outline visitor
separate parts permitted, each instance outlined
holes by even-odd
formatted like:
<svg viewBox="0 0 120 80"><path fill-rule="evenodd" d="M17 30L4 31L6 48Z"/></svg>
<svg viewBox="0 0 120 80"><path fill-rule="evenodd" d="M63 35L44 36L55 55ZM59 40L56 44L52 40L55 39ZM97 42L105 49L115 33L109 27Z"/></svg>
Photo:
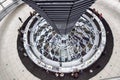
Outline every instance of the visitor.
<svg viewBox="0 0 120 80"><path fill-rule="evenodd" d="M102 13L100 13L99 16L100 20L102 20Z"/></svg>
<svg viewBox="0 0 120 80"><path fill-rule="evenodd" d="M18 29L18 30L19 35L23 34L21 33L21 29Z"/></svg>
<svg viewBox="0 0 120 80"><path fill-rule="evenodd" d="M74 76L74 72L72 72L71 74L72 78Z"/></svg>
<svg viewBox="0 0 120 80"><path fill-rule="evenodd" d="M97 9L93 8L93 12L96 12L96 10Z"/></svg>
<svg viewBox="0 0 120 80"><path fill-rule="evenodd" d="M77 72L72 72L71 75L73 78L78 78L79 76L79 71L75 71Z"/></svg>
<svg viewBox="0 0 120 80"><path fill-rule="evenodd" d="M24 51L23 55L26 57L27 57L27 55Z"/></svg>
<svg viewBox="0 0 120 80"><path fill-rule="evenodd" d="M64 77L64 73L60 73L60 77Z"/></svg>
<svg viewBox="0 0 120 80"><path fill-rule="evenodd" d="M37 12L35 11L33 11L34 16Z"/></svg>
<svg viewBox="0 0 120 80"><path fill-rule="evenodd" d="M46 73L49 73L49 70L46 70Z"/></svg>
<svg viewBox="0 0 120 80"><path fill-rule="evenodd" d="M78 78L79 76L79 72L75 72L74 74L74 78Z"/></svg>
<svg viewBox="0 0 120 80"><path fill-rule="evenodd" d="M23 23L22 19L19 17L17 18L19 19L21 23Z"/></svg>
<svg viewBox="0 0 120 80"><path fill-rule="evenodd" d="M60 75L57 73L55 73L55 76L58 77Z"/></svg>
<svg viewBox="0 0 120 80"><path fill-rule="evenodd" d="M34 13L30 12L30 16L33 16L33 14Z"/></svg>
<svg viewBox="0 0 120 80"><path fill-rule="evenodd" d="M93 73L93 70L91 69L88 71L91 73Z"/></svg>

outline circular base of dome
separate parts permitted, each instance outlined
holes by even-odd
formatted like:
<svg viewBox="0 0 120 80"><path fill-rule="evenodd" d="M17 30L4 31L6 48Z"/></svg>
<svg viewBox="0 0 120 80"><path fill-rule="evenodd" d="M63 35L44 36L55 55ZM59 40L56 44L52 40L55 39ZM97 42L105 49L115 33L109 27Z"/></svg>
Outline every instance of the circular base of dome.
<svg viewBox="0 0 120 80"><path fill-rule="evenodd" d="M83 21L81 21L76 23L76 26L78 26L78 27L75 27L70 34L71 35L61 35L57 34L60 40L53 40L55 39L59 39L55 37L48 40L50 38L50 34L54 35L56 34L52 29L52 31L51 33L49 32L46 37L45 36L41 36L42 33L40 34L37 33L41 31L38 30L40 29L32 28L37 30L34 30L30 29L33 27L38 20L37 18L34 18L33 22L32 20L32 25L28 26L28 32L31 32L26 35L27 29L26 28L28 24L30 21L34 16L29 17L21 28L22 30L26 30L26 31L23 31L23 33L18 35L18 52L21 59L26 68L32 73L36 76L40 78L40 79L47 80L46 78L54 80L55 78L55 80L59 79L55 77L53 72L65 73L69 73L77 71L80 71L80 75L81 74L79 78L86 80L96 75L101 70L102 70L109 60L112 53L113 45L113 39L111 31L108 25L104 19L98 19L98 15L98 14L93 12L92 10L88 10L88 12L87 12L83 15L82 20L86 19L83 17L89 18L86 20L92 19L93 23L92 26L97 28L93 28L93 33L91 33L92 34L88 36L92 36L94 37L89 37L89 39L85 36L87 36L89 32L92 32L92 29L91 31L85 30L89 27L81 27L78 25L83 25L79 23ZM37 47L34 41L39 37L33 36L36 35L40 36L38 43L37 41L35 42L39 44L42 43L42 49L45 49L42 51L46 51L48 47L49 49L50 51L48 53L48 55L50 55L50 52L51 52L50 47L52 47L52 49L57 46L58 54L53 56L57 59L53 59L51 56L41 55L38 55L40 54L46 53L44 52L39 53L41 52L39 51L37 58L38 56L39 58L40 59L31 58L29 54L29 50L28 47L34 46L35 48L35 45L37 50L41 49L41 47ZM75 53L75 50L77 55L76 57L72 59L72 57L70 58L64 54L69 54ZM46 48L47 41L50 41L55 43L55 45L48 44ZM70 74L66 74L63 80L65 79L66 80ZM70 40L68 36L72 36L73 37L74 34L75 39L71 39ZM84 33L83 35L77 36L75 35L78 33ZM91 46L91 47L86 44L89 43L93 44ZM44 60L42 59L45 59L45 64L40 62ZM97 17L97 18L92 18L91 16L93 15ZM24 42L28 41L30 42L29 45ZM43 30L45 30L46 29L43 29L41 30L45 32L44 34L48 32ZM74 41L76 45L77 46L72 45L72 44ZM87 26L89 25L90 27L90 24L86 21ZM49 72L49 76L47 76L48 73L45 71L51 71ZM74 50L74 48L76 48L79 47L79 49ZM41 40L40 39L43 39L40 37L44 37L43 41ZM79 45L76 44L77 42L82 42L77 44L79 44ZM89 11L93 13L91 15L89 12ZM101 28L101 23L103 26L103 28ZM83 49L85 54L82 53ZM53 49L53 52L53 53L56 52ZM35 52L35 55L37 55L37 52ZM59 57L63 55L63 57L61 58ZM70 45L75 46L71 48L72 47ZM82 45L86 47L80 47L82 46ZM100 34L103 32L103 35ZM77 39L76 40L76 42L73 40ZM51 28L53 27L49 27L49 28L53 29ZM30 39L31 37L32 35L32 39ZM80 44L82 43L84 43L85 44ZM79 62L79 63L77 62L78 60ZM55 63L59 62L58 63L58 64ZM42 25L44 24L39 24ZM33 43L32 41L33 38ZM96 52L98 51L99 53ZM106 41L107 39L107 43ZM52 55L53 55L52 53L51 54ZM51 65L52 63L52 67Z"/></svg>

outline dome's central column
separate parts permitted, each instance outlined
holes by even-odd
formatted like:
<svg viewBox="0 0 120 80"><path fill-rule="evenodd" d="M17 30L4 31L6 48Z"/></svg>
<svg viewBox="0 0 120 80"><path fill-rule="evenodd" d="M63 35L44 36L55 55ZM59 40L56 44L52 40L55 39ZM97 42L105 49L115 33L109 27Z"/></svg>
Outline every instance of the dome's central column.
<svg viewBox="0 0 120 80"><path fill-rule="evenodd" d="M22 0L28 4L43 17L47 20L47 21L54 29L57 33L62 34L67 34L72 30L75 25L75 24L77 21L82 15L82 14L86 12L86 9L90 7L95 1L96 0Z"/></svg>

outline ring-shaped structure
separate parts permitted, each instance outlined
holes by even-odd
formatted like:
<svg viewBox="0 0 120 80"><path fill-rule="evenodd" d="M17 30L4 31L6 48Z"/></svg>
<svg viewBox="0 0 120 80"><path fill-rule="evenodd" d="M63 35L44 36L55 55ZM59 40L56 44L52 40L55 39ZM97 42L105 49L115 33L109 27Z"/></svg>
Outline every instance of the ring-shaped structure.
<svg viewBox="0 0 120 80"><path fill-rule="evenodd" d="M56 33L53 29L47 22L45 19L37 14L31 18L31 19L26 26L25 29L23 36L23 43L27 54L32 61L39 66L47 70L49 70L53 72L67 73L74 72L78 70L82 70L85 69L91 65L98 60L102 53L105 47L106 43L106 32L102 22L101 21L92 11L88 10L87 10L86 14L83 14L83 16L79 18L74 28L69 34L65 35L60 35ZM97 25L95 21L97 21L98 24Z"/></svg>

